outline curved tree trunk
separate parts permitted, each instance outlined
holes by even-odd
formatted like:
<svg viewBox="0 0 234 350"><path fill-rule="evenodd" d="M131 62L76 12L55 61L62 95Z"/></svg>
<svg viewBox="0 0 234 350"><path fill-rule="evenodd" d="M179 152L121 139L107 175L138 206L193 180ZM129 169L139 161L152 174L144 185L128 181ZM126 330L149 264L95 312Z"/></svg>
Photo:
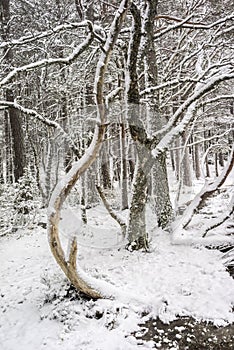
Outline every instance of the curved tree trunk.
<svg viewBox="0 0 234 350"><path fill-rule="evenodd" d="M68 260L66 260L59 236L59 224L62 205L79 178L95 160L101 147L106 128L106 113L104 103L103 94L104 76L110 56L117 38L128 7L128 0L123 0L116 15L111 27L99 61L97 66L95 84L97 112L97 123L92 141L85 153L79 161L75 163L71 169L63 179L57 185L51 197L48 215L48 229L50 248L57 262L74 287L88 296L96 299L102 297L102 293L91 286L78 274L76 262L77 254L77 244L76 237L73 238L69 254Z"/></svg>

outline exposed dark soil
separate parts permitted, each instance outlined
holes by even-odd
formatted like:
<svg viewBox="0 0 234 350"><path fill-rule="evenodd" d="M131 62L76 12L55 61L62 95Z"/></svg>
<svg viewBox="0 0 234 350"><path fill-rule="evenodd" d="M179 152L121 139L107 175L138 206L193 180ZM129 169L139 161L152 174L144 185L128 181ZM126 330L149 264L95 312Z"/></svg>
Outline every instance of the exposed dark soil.
<svg viewBox="0 0 234 350"><path fill-rule="evenodd" d="M234 350L234 324L224 327L215 327L214 325L203 322L198 322L191 318L180 318L168 324L164 324L158 319L154 320L152 319L140 325L142 331L134 333L134 335L139 341L139 345L145 341L153 341L155 349L170 350Z"/></svg>

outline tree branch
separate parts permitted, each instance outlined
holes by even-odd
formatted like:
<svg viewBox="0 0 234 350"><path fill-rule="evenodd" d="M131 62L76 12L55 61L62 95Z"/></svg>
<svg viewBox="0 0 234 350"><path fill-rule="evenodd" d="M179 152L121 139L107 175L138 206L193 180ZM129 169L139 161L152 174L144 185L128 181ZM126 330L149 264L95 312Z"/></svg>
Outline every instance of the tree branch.
<svg viewBox="0 0 234 350"><path fill-rule="evenodd" d="M73 23L68 23L57 26L54 28L45 31L40 33L35 33L31 35L21 37L21 38L15 40L2 42L0 45L0 49L4 49L13 47L14 46L18 46L27 44L35 41L41 39L43 39L50 36L67 30L71 30L88 26L88 21L81 21L83 22Z"/></svg>
<svg viewBox="0 0 234 350"><path fill-rule="evenodd" d="M182 132L188 124L192 121L193 117L193 113L187 113L185 118L183 118L181 122L177 125L176 124L181 116L193 103L216 87L219 83L233 79L234 75L233 70L224 74L221 74L209 79L207 83L204 83L201 87L197 88L191 96L181 105L170 119L166 126L154 134L154 136L151 141L151 146L154 146L158 139L158 135L164 135L153 151L153 156L156 157L160 153L167 149L170 143L171 143L175 136Z"/></svg>
<svg viewBox="0 0 234 350"><path fill-rule="evenodd" d="M185 20L171 16L167 15L159 15L155 17L156 21L158 19L164 19L172 21L175 21L180 23L180 27L184 28L197 29L203 29L207 30L224 23L229 20L233 20L234 16L232 13L230 16L226 16L226 17L219 20L210 24L201 23L197 22L198 23L189 21L186 18ZM190 18L192 17L191 15Z"/></svg>
<svg viewBox="0 0 234 350"><path fill-rule="evenodd" d="M234 195L233 195L230 203L228 212L223 214L223 215L215 220L215 222L212 222L212 225L208 227L205 231L202 236L203 238L206 237L207 233L211 230L216 228L223 224L223 223L229 219L234 212Z"/></svg>
<svg viewBox="0 0 234 350"><path fill-rule="evenodd" d="M46 117L40 114L36 111L32 109L26 108L22 106L15 101L14 102L2 101L0 99L0 106L3 106L9 108L14 108L26 115L31 116L35 118L47 126L56 129L64 138L69 144L72 150L77 157L80 158L80 154L79 150L72 139L70 137L66 132L60 125L60 124L55 121L53 121Z"/></svg>
<svg viewBox="0 0 234 350"><path fill-rule="evenodd" d="M178 230L182 228L186 228L188 226L191 221L194 214L197 210L199 210L203 203L214 194L217 190L219 188L223 185L231 171L233 167L234 163L234 144L231 153L229 157L229 160L226 165L219 177L214 181L204 185L200 192L199 192L187 208L182 218L181 218Z"/></svg>
<svg viewBox="0 0 234 350"><path fill-rule="evenodd" d="M67 65L71 63L73 61L88 48L93 40L94 36L91 32L87 37L85 41L78 46L70 55L64 58L52 58L44 59L19 67L15 68L10 72L7 75L7 76L0 81L0 87L1 87L11 82L14 77L18 74L22 72L28 71L34 69L52 65L57 64L63 64Z"/></svg>
<svg viewBox="0 0 234 350"><path fill-rule="evenodd" d="M118 215L112 208L110 204L109 204L103 191L101 187L97 185L96 184L96 188L105 207L108 212L113 219L120 225L123 236L124 238L126 234L126 231L127 225L123 218Z"/></svg>

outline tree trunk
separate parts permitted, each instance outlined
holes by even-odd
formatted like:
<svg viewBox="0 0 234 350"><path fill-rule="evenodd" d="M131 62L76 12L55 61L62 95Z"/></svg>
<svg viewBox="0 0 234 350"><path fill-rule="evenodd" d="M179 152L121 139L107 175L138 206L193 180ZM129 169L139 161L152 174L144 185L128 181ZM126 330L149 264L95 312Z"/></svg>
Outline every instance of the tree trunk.
<svg viewBox="0 0 234 350"><path fill-rule="evenodd" d="M20 117L20 113L17 109L13 108L9 108L8 111L9 119L10 123L12 140L13 152L14 176L14 180L18 181L20 177L22 177L26 163L25 151L24 146L24 138L22 126L22 122ZM9 38L10 9L10 4L9 0L2 0L0 6L1 31L1 35L3 40L7 41ZM13 60L13 53L12 49L7 49L5 53L5 57L4 57L6 64L10 66ZM13 102L14 100L14 93L11 88L7 88L6 93L6 101Z"/></svg>
<svg viewBox="0 0 234 350"><path fill-rule="evenodd" d="M6 172L6 182L9 183L13 183L14 179L13 172L13 168L12 149L12 142L10 126L9 120L9 116L7 111L5 111L4 125L5 143L5 152Z"/></svg>
<svg viewBox="0 0 234 350"><path fill-rule="evenodd" d="M136 167L136 174L133 185L132 194L132 199L130 209L129 221L128 228L128 241L129 239L128 249L131 250L148 249L148 235L146 231L146 221L145 214L147 197L148 181L148 174L145 173L145 169L142 168L141 164L141 160L140 158Z"/></svg>
<svg viewBox="0 0 234 350"><path fill-rule="evenodd" d="M199 154L200 148L198 144L195 144L194 147L194 151L193 149L194 155L194 167L195 171L196 179L199 179L201 176L201 172L200 159ZM196 138L193 139L196 141Z"/></svg>
<svg viewBox="0 0 234 350"><path fill-rule="evenodd" d="M185 148L183 151L182 169L182 173L183 185L186 186L191 187L192 185L192 178L190 161L189 150L187 146L187 140L188 134L187 136L187 131L184 131L182 135L183 144Z"/></svg>
<svg viewBox="0 0 234 350"><path fill-rule="evenodd" d="M75 163L67 174L57 185L51 197L49 208L48 228L50 248L57 262L75 288L90 297L95 299L102 297L102 292L98 290L87 282L80 275L77 268L77 242L76 237L73 237L69 252L69 258L66 259L59 235L59 224L61 216L61 211L63 203L78 180L95 160L102 145L106 129L106 112L104 104L104 98L103 94L104 84L104 77L111 54L119 33L128 7L128 0L122 0L119 10L117 11L113 22L110 29L102 52L97 65L95 84L97 115L94 134L90 145L82 157Z"/></svg>
<svg viewBox="0 0 234 350"><path fill-rule="evenodd" d="M111 189L111 182L110 171L110 167L108 153L108 145L107 140L103 145L102 149L101 160L101 175L103 187L105 189Z"/></svg>
<svg viewBox="0 0 234 350"><path fill-rule="evenodd" d="M127 158L126 151L126 129L125 131L126 125L122 116L122 118L120 128L120 133L121 137L120 137L121 157L121 209L124 210L128 208L128 185L127 166L127 161L126 156Z"/></svg>
<svg viewBox="0 0 234 350"><path fill-rule="evenodd" d="M0 184L3 184L4 182L4 171L3 162L4 158L3 153L3 149L1 146L0 155Z"/></svg>
<svg viewBox="0 0 234 350"><path fill-rule="evenodd" d="M155 201L155 210L157 217L157 222L159 227L166 228L170 222L172 218L173 213L172 212L172 207L169 192L168 178L167 175L166 156L165 152L157 156L157 161L153 169L153 198Z"/></svg>
<svg viewBox="0 0 234 350"><path fill-rule="evenodd" d="M13 154L14 174L14 178L16 182L23 176L26 163L25 153L24 142L24 138L22 126L22 122L21 120L19 111L13 108L9 108L8 110L10 122L12 138ZM9 101L13 102L14 99L12 90L7 90L6 95L7 93L6 100Z"/></svg>
<svg viewBox="0 0 234 350"><path fill-rule="evenodd" d="M152 179L152 184L154 205L157 218L158 226L165 228L170 222L172 218L172 205L171 205L167 175L166 154L165 151L163 154L156 158L155 163L153 166ZM144 46L145 64L145 72L146 88L152 86L157 86L158 84L157 58L154 43L154 20L157 14L158 1L148 1L147 2L146 16L144 26L144 32L146 33ZM154 133L161 129L165 125L166 121L164 117L161 115L159 107L159 96L157 91L156 91L148 96L149 117L150 132Z"/></svg>
<svg viewBox="0 0 234 350"><path fill-rule="evenodd" d="M137 56L141 39L141 20L140 13L136 5L132 4L131 6L131 10L133 17L133 24L134 24L131 43L129 48L128 67L130 79L128 92L128 118L130 134L136 146L137 156L137 165L135 169L132 196L127 235L128 233L128 246L130 250L138 249L142 248L147 249L148 245L148 235L146 231L145 210L147 195L147 191L148 183L147 178L149 174L144 166L143 162L148 158L143 155L147 150L144 144L145 132L144 128L140 119L140 107L139 109L140 102L137 69Z"/></svg>

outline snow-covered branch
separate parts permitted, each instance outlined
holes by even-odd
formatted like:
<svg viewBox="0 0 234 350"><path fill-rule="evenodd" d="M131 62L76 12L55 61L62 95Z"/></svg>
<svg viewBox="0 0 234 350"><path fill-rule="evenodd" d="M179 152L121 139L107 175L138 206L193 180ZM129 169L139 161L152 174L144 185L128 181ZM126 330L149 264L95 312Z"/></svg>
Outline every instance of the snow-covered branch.
<svg viewBox="0 0 234 350"><path fill-rule="evenodd" d="M105 207L108 212L115 221L120 225L122 232L122 233L125 238L126 232L127 224L123 217L122 217L117 213L115 212L109 203L102 188L100 186L96 185L96 188Z"/></svg>
<svg viewBox="0 0 234 350"><path fill-rule="evenodd" d="M213 195L215 191L223 185L231 171L234 165L234 146L233 144L232 150L230 154L229 159L221 174L217 177L215 181L213 181L206 183L187 208L178 225L175 231L175 235L188 226L192 219L195 212L195 211L199 210L202 204L209 198Z"/></svg>
<svg viewBox="0 0 234 350"><path fill-rule="evenodd" d="M5 108L14 108L18 110L24 114L35 118L47 126L56 129L60 135L62 135L66 141L67 141L75 155L80 158L80 153L74 142L71 138L68 133L67 134L63 128L62 128L60 124L55 121L51 120L33 109L27 108L17 103L16 101L12 102L6 101L1 101L0 99L0 106L4 107Z"/></svg>
<svg viewBox="0 0 234 350"><path fill-rule="evenodd" d="M140 92L140 96L141 96L152 93L153 91L157 91L162 89L166 87L169 87L180 84L181 83L185 83L189 82L196 83L200 81L200 79L185 78L183 79L174 79L170 81L168 81L159 85L150 87L145 89Z"/></svg>
<svg viewBox="0 0 234 350"><path fill-rule="evenodd" d="M186 145L187 147L191 147L200 144L204 144L204 142L213 141L211 140L219 139L230 133L234 131L234 129L232 128L231 128L220 134L216 134L216 135L205 138L201 138L200 140L196 141L193 142ZM181 146L179 147L174 147L170 148L171 151L183 149L184 147L185 146Z"/></svg>
<svg viewBox="0 0 234 350"><path fill-rule="evenodd" d="M234 100L234 94L230 94L232 95L220 95L213 98L207 99L199 104L198 103L198 107L201 107L205 105L214 103L223 99L225 99L230 100L228 99Z"/></svg>
<svg viewBox="0 0 234 350"><path fill-rule="evenodd" d="M208 82L203 84L199 83L199 89L195 89L194 93L180 106L170 119L168 123L162 129L155 133L155 137L151 141L153 145L159 136L157 135L163 135L162 139L157 145L153 151L153 156L155 157L161 152L167 149L169 145L172 141L174 137L181 133L192 120L193 118L193 113L186 113L186 116L177 124L178 120L189 107L196 101L216 87L219 83L233 79L234 75L233 70L224 74L221 74L209 79Z"/></svg>
<svg viewBox="0 0 234 350"><path fill-rule="evenodd" d="M192 17L192 15L187 16L183 21L182 21L174 25L168 26L167 28L163 29L164 30L159 29L159 33L155 34L154 39L157 39L164 35L172 30L179 28L184 24L189 21Z"/></svg>
<svg viewBox="0 0 234 350"><path fill-rule="evenodd" d="M0 81L0 87L1 87L11 82L14 77L18 74L22 72L28 71L34 69L56 64L63 64L67 65L71 63L73 61L89 47L94 38L93 33L89 33L87 37L84 42L83 42L76 48L75 48L71 54L64 58L52 58L44 59L34 62L25 65L20 67L15 68L10 72L7 75L7 76Z"/></svg>
<svg viewBox="0 0 234 350"><path fill-rule="evenodd" d="M160 15L155 18L158 19L164 19L172 21L179 22L179 26L183 28L197 29L201 29L208 30L212 28L220 25L228 21L229 20L233 20L234 16L232 13L231 15L227 16L216 21L212 23L208 24L192 22L186 19L187 20L182 20L182 19L167 15ZM191 15L190 18L192 17Z"/></svg>
<svg viewBox="0 0 234 350"><path fill-rule="evenodd" d="M207 233L212 230L218 227L223 224L223 223L229 219L234 212L234 195L232 195L231 201L230 201L228 210L215 220L212 220L212 225L210 225L205 229L203 234L202 236L203 238L206 237Z"/></svg>
<svg viewBox="0 0 234 350"><path fill-rule="evenodd" d="M37 32L30 35L19 37L21 38L10 41L7 41L0 43L0 49L5 49L10 47L23 45L31 43L37 40L46 38L50 36L67 30L71 30L79 28L85 27L88 25L88 21L83 21L81 22L67 23L54 27L56 28L49 29L43 32L37 33Z"/></svg>
<svg viewBox="0 0 234 350"><path fill-rule="evenodd" d="M105 101L106 107L108 108L110 102L112 102L117 95L124 89L120 86L121 87L118 87L112 91L106 96Z"/></svg>

